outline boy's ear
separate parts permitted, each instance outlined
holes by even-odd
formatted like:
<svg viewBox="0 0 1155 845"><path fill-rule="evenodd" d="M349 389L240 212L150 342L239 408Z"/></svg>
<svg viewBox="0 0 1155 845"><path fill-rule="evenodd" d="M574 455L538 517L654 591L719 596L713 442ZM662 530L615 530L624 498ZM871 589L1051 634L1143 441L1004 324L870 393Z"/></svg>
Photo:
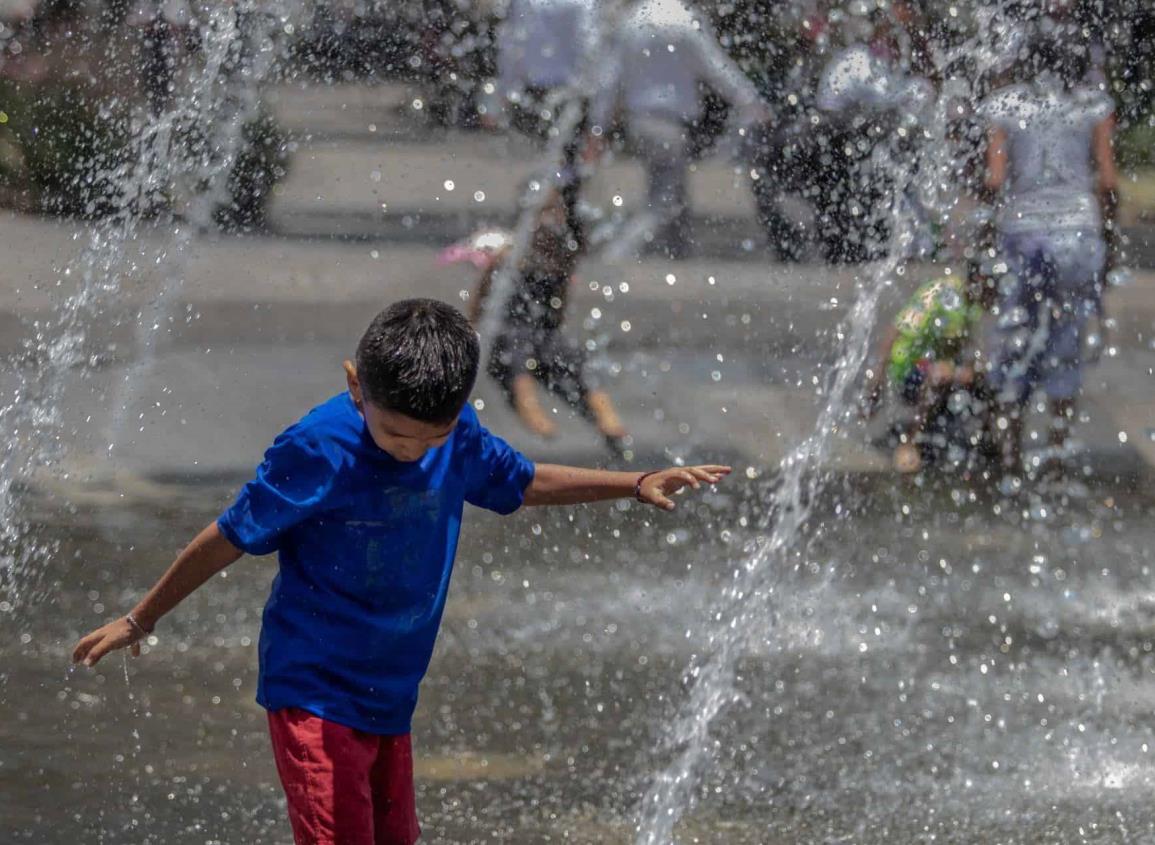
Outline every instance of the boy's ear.
<svg viewBox="0 0 1155 845"><path fill-rule="evenodd" d="M352 361L346 360L343 363L348 389L353 399L355 404L358 408L362 407L363 403L361 388L355 366Z"/></svg>

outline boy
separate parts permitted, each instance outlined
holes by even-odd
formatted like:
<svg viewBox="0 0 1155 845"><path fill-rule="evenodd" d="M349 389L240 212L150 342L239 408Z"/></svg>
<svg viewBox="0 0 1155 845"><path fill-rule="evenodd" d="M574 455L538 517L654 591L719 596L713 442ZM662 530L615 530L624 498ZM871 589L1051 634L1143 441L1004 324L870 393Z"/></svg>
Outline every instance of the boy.
<svg viewBox="0 0 1155 845"><path fill-rule="evenodd" d="M867 390L868 406L875 408L888 380L906 404L914 408L914 416L901 435L893 457L894 470L904 474L915 473L923 466L924 436L947 411L951 395L959 388L980 399L982 395L982 374L975 368L979 355L975 345L983 312L993 304L995 290L976 262L972 262L965 280L958 274L948 274L924 284L915 292L883 336L878 355L878 362Z"/></svg>
<svg viewBox="0 0 1155 845"><path fill-rule="evenodd" d="M677 468L639 474L534 464L482 427L467 400L478 370L479 338L459 311L430 299L397 302L377 316L361 340L354 363L344 362L348 390L319 406L277 438L231 508L199 534L130 613L82 638L72 658L91 667L112 650L129 647L134 655L160 618L208 579L243 555L279 552L280 564L263 617L257 699L267 709L276 765L286 793L291 824L297 845L411 845L418 837L409 731L419 683L427 668L443 609L465 501L506 514L523 505L570 504L631 496L670 511L675 505L667 496L683 488L717 483L730 469L720 466Z"/></svg>
<svg viewBox="0 0 1155 845"><path fill-rule="evenodd" d="M612 452L620 456L626 431L608 393L590 383L583 351L561 332L572 276L580 254L580 241L575 234L581 223L569 213L558 189L542 188L551 192L538 220L526 256L514 271L513 288L486 369L497 382L527 428L541 437L553 437L557 426L541 406L538 396L538 382L595 425ZM472 302L471 316L476 325L494 277L507 257L508 247L496 253L482 276Z"/></svg>

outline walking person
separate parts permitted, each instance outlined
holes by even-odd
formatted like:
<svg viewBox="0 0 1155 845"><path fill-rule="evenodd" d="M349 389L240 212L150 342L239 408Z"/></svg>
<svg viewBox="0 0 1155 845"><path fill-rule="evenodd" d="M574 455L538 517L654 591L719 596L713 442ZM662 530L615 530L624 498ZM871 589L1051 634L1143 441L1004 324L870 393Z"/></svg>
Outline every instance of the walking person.
<svg viewBox="0 0 1155 845"><path fill-rule="evenodd" d="M553 438L558 427L539 401L539 385L565 402L578 416L594 425L614 456L625 456L626 430L608 393L597 382L588 368L584 350L562 332L573 274L581 254L573 223L567 216L563 186L542 188L550 192L539 214L527 253L513 272L513 291L507 304L486 367L525 426L540 437ZM478 325L494 277L508 261L508 247L495 251L483 272L471 304L471 320Z"/></svg>
<svg viewBox="0 0 1155 845"><path fill-rule="evenodd" d="M912 61L903 55L911 50L909 31L918 29L918 19L909 3L897 2L885 10L854 6L839 26L843 48L835 52L821 73L815 102L822 115L820 145L827 163L822 169L822 186L815 194L820 239L827 261L852 263L876 259L884 253L891 233L885 205L893 179L887 168L878 166L874 157L878 147L897 143L908 148L917 141L917 127L935 96L931 81L913 72ZM909 206L920 222L922 242L916 252L932 253L934 246L928 242L927 224L917 197L907 193L895 199Z"/></svg>
<svg viewBox="0 0 1155 845"><path fill-rule="evenodd" d="M498 93L513 127L534 137L547 138L556 119L559 107L566 96L573 94L596 48L598 0L511 0L498 37Z"/></svg>
<svg viewBox="0 0 1155 845"><path fill-rule="evenodd" d="M591 76L590 65L597 51L600 7L598 0L511 0L498 40L498 93L505 115L514 128L538 140L548 141L559 131L568 135L562 142L559 182L573 237L584 246L585 229L579 214L579 201L586 167L581 160L583 141L588 128L589 100L583 86ZM581 111L575 123L563 125L562 115L571 104ZM499 120L491 114L484 123L492 129L499 125Z"/></svg>
<svg viewBox="0 0 1155 845"><path fill-rule="evenodd" d="M648 242L674 257L683 257L690 250L689 201L687 186L691 129L704 116L700 85L708 85L738 111L740 123L756 123L768 117L756 88L719 45L703 16L679 0L643 0L628 12L613 36L591 113L593 147L599 154L616 116L621 113L629 139L646 164L648 182L646 207L629 225L609 255L620 258L639 251Z"/></svg>
<svg viewBox="0 0 1155 845"><path fill-rule="evenodd" d="M1006 426L1002 461L1011 478L1021 475L1024 420L1032 393L1041 388L1047 396L1050 414L1049 453L1030 467L1034 474L1048 469L1061 471L1063 454L1081 390L1086 329L1091 318L1102 317L1104 280L1109 258L1108 237L1113 231L1118 179L1113 153L1114 111L1113 101L1097 87L1086 84L1088 69L1087 51L1074 50L1063 29L1034 40L1015 69L1016 83L997 91L981 107L989 128L985 186L991 197L1001 201L998 223L1002 254L1009 268L1000 303L999 335L991 381Z"/></svg>

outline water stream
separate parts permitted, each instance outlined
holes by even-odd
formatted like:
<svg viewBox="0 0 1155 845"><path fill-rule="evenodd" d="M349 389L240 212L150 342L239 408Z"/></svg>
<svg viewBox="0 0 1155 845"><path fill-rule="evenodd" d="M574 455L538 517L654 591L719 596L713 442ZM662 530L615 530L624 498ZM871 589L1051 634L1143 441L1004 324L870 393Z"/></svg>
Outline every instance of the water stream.
<svg viewBox="0 0 1155 845"><path fill-rule="evenodd" d="M275 69L282 26L296 13L288 6L265 7L251 2L206 4L198 26L202 58L180 79L170 103L155 114L141 107L129 119L130 152L123 166L91 161L91 179L106 186L111 212L88 228L80 255L59 273L63 289L75 288L58 303L53 319L38 328L15 369L19 380L10 398L0 408L0 438L6 445L0 457L0 580L15 607L33 601L55 547L53 540L31 533L21 509L21 489L43 475L62 471L70 435L61 429L66 375L98 365L90 332L104 314L127 295L126 281L137 279L150 264L161 276L161 284L140 310L133 327L136 365L128 369L112 402L114 413L109 455L125 437L137 377L150 367L159 336L170 328L174 296L184 279L184 262L194 237L212 225L213 212L227 197L229 175L241 149L245 124L256 112L260 87ZM168 191L176 191L175 210L164 210L155 225L151 219ZM165 239L157 247L148 241L159 230ZM111 104L105 104L105 118L111 120Z"/></svg>
<svg viewBox="0 0 1155 845"><path fill-rule="evenodd" d="M940 492L897 493L890 479L862 475L843 487L828 470L843 437L856 434L856 389L882 303L904 275L918 220L911 196L937 217L950 210L961 165L945 130L951 108L979 97L974 82L996 58L995 15L975 39L932 56L941 70L970 54L973 78L942 86L915 144L879 144L872 164L889 175L887 255L860 272L853 305L831 337L837 349L800 353L791 383L821 366L819 420L762 485L739 480L663 521L636 507L523 512L504 522L477 515L466 528L444 632L418 711L418 799L428 837L439 842L673 842L864 841L1153 841L1150 699L1155 600L1148 585L1153 505L1141 491L1098 493L1055 519L1053 501L983 504ZM72 471L69 384L94 367L115 368L108 461L129 450L139 424L140 389L173 327L190 256L219 203L263 84L280 73L285 28L302 10L243 1L209 5L199 23L202 53L167 110L133 115L131 162L96 173L110 187L114 213L83 231L84 249L58 276L64 296L14 369L20 382L0 404L0 611L10 626L0 648L0 838L44 842L110 841L283 843L289 835L261 711L253 702L255 639L272 568L253 560L189 599L144 660L61 674L77 632L125 606L182 538L212 518L232 481L209 481L184 498L62 503L30 513L26 488ZM726 353L725 388L764 389L768 350L812 301L754 296L761 285L811 284L816 276L750 264L748 288L717 289L686 304L710 316L708 340L684 349L648 348L628 399L685 411L702 448L740 433L700 397L718 397L712 353ZM236 368L279 390L289 380L323 382L338 349L260 339L261 345L216 359L206 368ZM535 190L522 205L511 255L491 294L480 335L490 343L566 140L582 115L575 98L563 108ZM102 326L124 301L134 302L131 361L108 363L94 354ZM732 299L756 323L761 335L721 328ZM176 185L176 213L155 221L145 209ZM757 520L732 526L743 501L755 503ZM47 591L53 578L52 613L28 613ZM185 385L185 407L214 400ZM247 270L277 253L254 247ZM333 246L337 266L360 245ZM660 320L670 302L654 298L651 313ZM195 144L186 143L192 126L210 128Z"/></svg>
<svg viewBox="0 0 1155 845"><path fill-rule="evenodd" d="M885 258L865 268L857 285L857 301L834 335L841 348L836 362L824 376L820 395L827 397L812 434L781 462L755 527L754 551L733 565L732 581L718 606L710 613L700 651L683 676L690 693L663 739L672 761L656 774L641 804L636 845L666 845L674 841L676 824L695 806L705 769L722 751L715 739L715 722L730 708L744 700L736 680L739 660L760 640L773 635L776 606L801 576L811 574L805 552L813 532L827 519L846 518L847 513L815 514L814 509L831 477L827 463L834 442L855 427L859 376L867 357L882 291L902 272L916 242L919 219L912 197L942 220L958 200L953 177L960 168L946 133L948 107L960 97L957 86L944 86L918 126L900 125L891 137L875 144L870 165L874 173L886 174L890 199L873 213L889 220ZM998 59L994 51L977 49L990 40L983 31L969 42L978 58L976 72L969 79L967 101L977 103L977 82ZM908 143L908 132L917 132L917 143Z"/></svg>

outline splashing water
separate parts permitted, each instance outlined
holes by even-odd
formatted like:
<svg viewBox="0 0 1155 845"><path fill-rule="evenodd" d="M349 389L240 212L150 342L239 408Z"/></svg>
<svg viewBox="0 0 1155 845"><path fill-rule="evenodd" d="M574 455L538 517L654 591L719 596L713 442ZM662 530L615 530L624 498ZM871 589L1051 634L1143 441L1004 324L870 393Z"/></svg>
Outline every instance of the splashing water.
<svg viewBox="0 0 1155 845"><path fill-rule="evenodd" d="M828 398L811 435L781 462L777 482L755 533L765 536L751 556L737 564L720 605L709 615L714 624L704 640L705 656L693 659L683 679L691 691L678 717L667 732L663 744L674 753L672 761L655 776L642 802L636 838L637 845L665 845L674 841L674 830L682 816L695 806L700 779L717 752L710 729L726 707L742 702L737 675L737 663L765 633L788 578L805 567L789 560L790 553L806 541L813 509L830 477L822 471L835 440L852 427L857 404L855 386L866 358L879 300L915 245L920 214L911 197L944 219L958 199L951 193L961 164L946 135L949 105L960 92L943 87L921 128L922 142L910 148L879 142L872 152L872 170L889 176L889 201L878 214L889 216L890 231L885 257L870 266L857 283L858 299L835 335L843 347L827 378L824 393ZM980 32L967 46L980 65L972 79L981 79L999 59L980 18ZM940 69L964 53L960 50L933 57ZM969 101L977 100L976 83L969 84Z"/></svg>
<svg viewBox="0 0 1155 845"><path fill-rule="evenodd" d="M556 126L556 133L550 140L539 175L531 180L522 202L523 209L518 218L513 234L508 255L494 274L489 299L484 308L478 329L481 340L483 361L500 329L502 317L514 290L515 271L524 259L531 244L536 225L542 211L550 200L551 192L560 182L563 150L582 120L583 106L579 97L571 97L564 105Z"/></svg>
<svg viewBox="0 0 1155 845"><path fill-rule="evenodd" d="M287 5L264 6L247 0L206 6L198 28L203 60L191 69L169 106L152 115L141 109L128 122L129 152L123 165L100 160L89 163L90 178L103 187L111 212L87 230L81 255L59 273L61 284L76 284L76 290L61 301L52 319L37 327L15 367L19 379L8 402L0 408L0 435L6 444L0 459L0 582L14 608L38 598L38 584L56 547L52 540L33 535L23 511L22 491L39 476L61 472L67 447L61 412L67 374L92 368L99 361L90 351L90 326L118 300L137 266L132 250L150 230L149 221L170 189L183 193L180 217L165 211L161 228L169 227L168 241L154 251L153 264L162 268L164 285L138 317L133 333L142 358L129 371L115 403L114 440L119 439L136 374L151 362L158 333L169 323L172 294L183 281L183 260L194 235L210 226L213 211L226 198L228 179L242 148L244 125L256 113L260 85L273 74L281 49L276 36L296 10ZM114 103L104 103L101 116L111 122Z"/></svg>
<svg viewBox="0 0 1155 845"><path fill-rule="evenodd" d="M599 76L599 69L594 59L601 54L605 33L612 30L614 23L621 14L623 5L617 0L608 0L602 5L592 41L591 54L586 59L572 91L565 92L562 106L537 174L530 182L522 199L522 210L518 217L508 255L495 272L488 300L483 309L478 330L481 339L482 361L486 360L493 342L500 330L502 319L514 290L515 272L526 256L542 211L549 202L552 191L560 185L563 178L574 178L575 174L565 174L563 162L566 145L571 142L583 121L586 109L584 92L592 90Z"/></svg>

